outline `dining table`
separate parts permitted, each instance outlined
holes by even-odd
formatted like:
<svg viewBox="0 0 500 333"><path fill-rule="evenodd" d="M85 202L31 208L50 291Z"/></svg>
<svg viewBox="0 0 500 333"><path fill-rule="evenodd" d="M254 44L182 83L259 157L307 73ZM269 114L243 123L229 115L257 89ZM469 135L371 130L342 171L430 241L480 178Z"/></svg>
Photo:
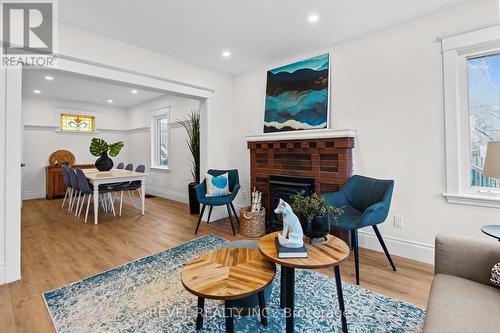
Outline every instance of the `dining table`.
<svg viewBox="0 0 500 333"><path fill-rule="evenodd" d="M98 224L99 193L99 185L120 183L124 182L141 181L141 214L144 215L145 211L145 183L147 175L148 174L139 172L120 169L113 169L109 171L100 171L94 168L95 169L83 169L84 174L93 186L94 214L94 224Z"/></svg>

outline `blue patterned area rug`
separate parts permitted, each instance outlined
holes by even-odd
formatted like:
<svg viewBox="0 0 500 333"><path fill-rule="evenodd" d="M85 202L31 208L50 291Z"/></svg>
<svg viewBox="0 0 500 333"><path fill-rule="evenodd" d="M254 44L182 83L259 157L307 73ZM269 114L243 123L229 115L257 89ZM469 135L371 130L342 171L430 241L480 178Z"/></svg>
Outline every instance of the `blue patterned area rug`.
<svg viewBox="0 0 500 333"><path fill-rule="evenodd" d="M189 260L202 253L224 246L229 241L213 236L204 236L163 252L137 260L116 268L54 290L46 292L43 296L57 332L195 332L195 323L197 298L183 288L180 281L180 270ZM386 297L344 282L343 287L349 332L421 332L424 315L423 311L415 306ZM296 317L295 322L296 332L341 332L336 290L334 278L308 270L296 270ZM269 324L267 328L262 327L258 316L248 316L234 317L235 332L283 332L285 325L285 314L279 307L279 272L273 283L272 297L267 301ZM203 328L200 332L224 332L225 326L223 305L220 301L206 300L205 307L207 316Z"/></svg>

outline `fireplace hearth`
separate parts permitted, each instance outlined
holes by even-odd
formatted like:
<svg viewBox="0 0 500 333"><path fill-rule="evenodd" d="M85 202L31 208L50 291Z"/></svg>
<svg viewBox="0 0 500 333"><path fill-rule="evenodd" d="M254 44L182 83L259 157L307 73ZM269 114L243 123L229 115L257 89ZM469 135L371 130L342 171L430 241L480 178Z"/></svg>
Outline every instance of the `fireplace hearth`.
<svg viewBox="0 0 500 333"><path fill-rule="evenodd" d="M308 197L314 193L314 179L310 178L292 177L288 176L270 175L269 178L269 188L270 206L268 212L269 224L271 231L275 231L282 230L283 226L282 217L274 213L274 209L278 206L279 200L282 199L291 205L292 203L291 197L295 194L303 190Z"/></svg>

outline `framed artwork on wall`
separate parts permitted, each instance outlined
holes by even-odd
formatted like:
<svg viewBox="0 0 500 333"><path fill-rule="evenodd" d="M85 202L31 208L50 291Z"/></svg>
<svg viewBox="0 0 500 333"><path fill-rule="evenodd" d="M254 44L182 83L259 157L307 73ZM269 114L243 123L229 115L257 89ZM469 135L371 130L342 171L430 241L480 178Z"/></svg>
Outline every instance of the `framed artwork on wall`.
<svg viewBox="0 0 500 333"><path fill-rule="evenodd" d="M264 133L328 128L329 120L329 54L327 53L273 69L267 71L267 78L264 123Z"/></svg>

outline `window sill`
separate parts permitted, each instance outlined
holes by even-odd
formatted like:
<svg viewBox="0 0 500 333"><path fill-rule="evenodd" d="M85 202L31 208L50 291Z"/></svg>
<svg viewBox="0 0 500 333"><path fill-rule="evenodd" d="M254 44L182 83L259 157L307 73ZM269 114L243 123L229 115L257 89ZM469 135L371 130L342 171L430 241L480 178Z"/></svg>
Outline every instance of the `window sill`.
<svg viewBox="0 0 500 333"><path fill-rule="evenodd" d="M155 165L157 166L151 166L150 168L151 170L167 172L171 172L172 170L167 166L161 166Z"/></svg>
<svg viewBox="0 0 500 333"><path fill-rule="evenodd" d="M490 194L491 195L483 194L474 194L444 193L443 195L447 200L448 203L454 204L458 204L476 206L496 208L500 208L500 195Z"/></svg>

